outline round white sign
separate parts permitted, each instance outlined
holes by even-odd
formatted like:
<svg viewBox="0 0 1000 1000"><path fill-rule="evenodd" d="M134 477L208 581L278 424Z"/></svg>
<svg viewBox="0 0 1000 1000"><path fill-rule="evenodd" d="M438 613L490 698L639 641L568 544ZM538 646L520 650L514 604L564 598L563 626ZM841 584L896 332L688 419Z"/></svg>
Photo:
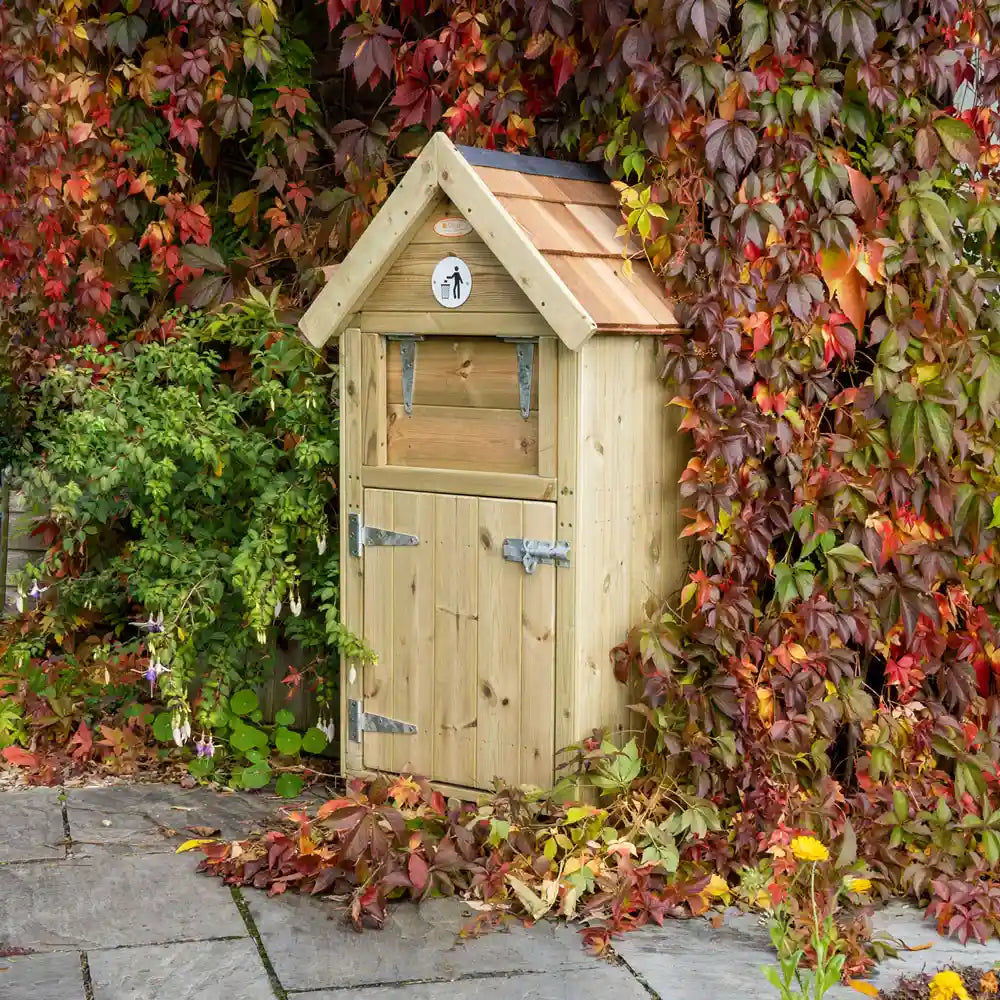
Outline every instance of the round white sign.
<svg viewBox="0 0 1000 1000"><path fill-rule="evenodd" d="M458 257L448 256L441 260L434 269L431 280L433 295L438 303L447 308L456 308L462 306L470 297L472 286L472 275L466 263Z"/></svg>

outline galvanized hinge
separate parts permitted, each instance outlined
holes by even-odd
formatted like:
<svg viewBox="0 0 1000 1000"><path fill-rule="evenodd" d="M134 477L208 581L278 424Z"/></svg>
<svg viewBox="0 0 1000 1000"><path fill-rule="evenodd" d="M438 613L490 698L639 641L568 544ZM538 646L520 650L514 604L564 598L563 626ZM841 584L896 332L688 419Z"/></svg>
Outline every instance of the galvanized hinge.
<svg viewBox="0 0 1000 1000"><path fill-rule="evenodd" d="M508 538L504 540L502 553L504 560L521 563L526 573L532 574L539 563L553 564L557 567L569 567L569 543L562 541L546 541L516 538Z"/></svg>
<svg viewBox="0 0 1000 1000"><path fill-rule="evenodd" d="M502 338L505 342L514 343L516 347L517 365L517 377L519 392L519 406L522 417L526 420L530 417L531 397L531 388L533 376L534 347L535 343L534 339L513 338Z"/></svg>
<svg viewBox="0 0 1000 1000"><path fill-rule="evenodd" d="M368 732L390 734L414 734L418 732L416 725L372 713L363 712L361 701L356 699L348 699L348 739L354 743L361 743L361 733Z"/></svg>
<svg viewBox="0 0 1000 1000"><path fill-rule="evenodd" d="M348 540L349 552L352 556L360 557L365 546L377 547L398 546L415 546L419 544L419 536L398 532L383 528L364 525L360 514L356 512L350 512L348 519Z"/></svg>
<svg viewBox="0 0 1000 1000"><path fill-rule="evenodd" d="M399 342L401 365L401 377L404 412L409 416L412 412L412 407L415 376L416 348L416 342L425 339L421 336L415 335L388 335L386 340Z"/></svg>

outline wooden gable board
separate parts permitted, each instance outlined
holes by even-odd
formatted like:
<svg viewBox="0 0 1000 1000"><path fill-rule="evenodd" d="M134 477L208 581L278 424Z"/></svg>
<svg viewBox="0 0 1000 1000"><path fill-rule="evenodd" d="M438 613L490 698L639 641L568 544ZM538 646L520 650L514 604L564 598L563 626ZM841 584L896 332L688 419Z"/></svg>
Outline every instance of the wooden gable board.
<svg viewBox="0 0 1000 1000"><path fill-rule="evenodd" d="M470 165L443 133L434 135L338 269L334 279L325 286L298 323L308 341L318 348L339 332L387 268L392 265L415 234L443 189L552 329L568 347L576 351L598 327L595 322Z"/></svg>

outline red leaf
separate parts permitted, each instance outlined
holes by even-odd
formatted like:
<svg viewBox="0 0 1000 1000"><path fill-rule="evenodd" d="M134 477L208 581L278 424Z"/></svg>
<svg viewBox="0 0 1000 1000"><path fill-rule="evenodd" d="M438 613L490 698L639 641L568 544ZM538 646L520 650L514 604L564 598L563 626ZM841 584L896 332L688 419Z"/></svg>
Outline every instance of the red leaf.
<svg viewBox="0 0 1000 1000"><path fill-rule="evenodd" d="M408 873L414 889L417 893L422 893L426 887L428 879L428 866L426 861L420 854L411 854L408 863Z"/></svg>
<svg viewBox="0 0 1000 1000"><path fill-rule="evenodd" d="M69 742L69 746L71 749L71 755L74 759L83 761L89 759L92 752L93 744L93 738L91 730L88 728L85 721L81 721L79 726L76 732Z"/></svg>
<svg viewBox="0 0 1000 1000"><path fill-rule="evenodd" d="M11 746L3 749L0 753L7 762L16 766L29 767L35 767L38 763L37 757L33 754L17 746Z"/></svg>

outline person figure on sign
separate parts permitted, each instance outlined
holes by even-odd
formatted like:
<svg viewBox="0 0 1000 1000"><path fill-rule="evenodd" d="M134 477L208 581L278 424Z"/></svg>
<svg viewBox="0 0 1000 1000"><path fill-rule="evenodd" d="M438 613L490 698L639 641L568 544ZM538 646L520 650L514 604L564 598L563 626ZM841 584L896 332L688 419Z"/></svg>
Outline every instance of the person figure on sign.
<svg viewBox="0 0 1000 1000"><path fill-rule="evenodd" d="M461 290L463 282L459 266L457 264L451 277L453 285L453 298L457 300L461 298Z"/></svg>

